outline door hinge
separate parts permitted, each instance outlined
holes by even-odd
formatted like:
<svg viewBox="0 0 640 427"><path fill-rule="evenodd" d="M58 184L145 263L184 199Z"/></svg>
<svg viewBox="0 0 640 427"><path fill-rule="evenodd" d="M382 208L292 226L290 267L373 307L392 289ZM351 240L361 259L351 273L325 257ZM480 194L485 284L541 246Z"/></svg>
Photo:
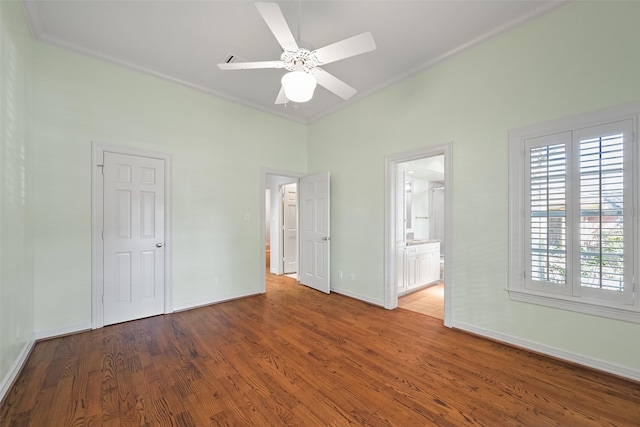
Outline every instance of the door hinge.
<svg viewBox="0 0 640 427"><path fill-rule="evenodd" d="M104 165L97 165L98 168L100 168L101 174L104 175Z"/></svg>
<svg viewBox="0 0 640 427"><path fill-rule="evenodd" d="M101 298L102 303L104 303L104 293L103 295L102 293Z"/></svg>
<svg viewBox="0 0 640 427"><path fill-rule="evenodd" d="M104 241L104 232L102 229L101 233L101 237Z"/></svg>

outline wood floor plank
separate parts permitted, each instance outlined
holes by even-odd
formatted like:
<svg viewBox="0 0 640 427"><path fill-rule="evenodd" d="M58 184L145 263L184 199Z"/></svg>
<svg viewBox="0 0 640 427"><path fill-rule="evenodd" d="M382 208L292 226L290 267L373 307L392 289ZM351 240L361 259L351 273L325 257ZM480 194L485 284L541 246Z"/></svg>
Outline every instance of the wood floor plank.
<svg viewBox="0 0 640 427"><path fill-rule="evenodd" d="M401 309L388 311L337 294L326 295L297 284L293 279L269 275L266 294L173 314L134 321L37 343L18 379L0 406L0 426L92 425L193 426L280 425L463 426L640 426L640 384L443 327L440 320Z"/></svg>

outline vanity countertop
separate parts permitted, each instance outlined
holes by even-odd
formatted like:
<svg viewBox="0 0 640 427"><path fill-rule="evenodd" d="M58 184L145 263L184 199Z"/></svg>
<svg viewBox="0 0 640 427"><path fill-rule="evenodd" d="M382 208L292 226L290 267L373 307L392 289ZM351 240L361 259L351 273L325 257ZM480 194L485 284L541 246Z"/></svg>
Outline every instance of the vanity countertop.
<svg viewBox="0 0 640 427"><path fill-rule="evenodd" d="M424 240L407 240L406 242L406 246L411 246L425 244L433 243L437 243L440 241L438 240L422 239Z"/></svg>

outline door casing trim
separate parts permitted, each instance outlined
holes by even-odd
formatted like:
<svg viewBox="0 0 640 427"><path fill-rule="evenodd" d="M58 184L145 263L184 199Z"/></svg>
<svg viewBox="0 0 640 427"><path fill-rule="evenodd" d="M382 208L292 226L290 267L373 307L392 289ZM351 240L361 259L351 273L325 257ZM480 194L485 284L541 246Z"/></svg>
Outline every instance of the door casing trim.
<svg viewBox="0 0 640 427"><path fill-rule="evenodd" d="M165 271L164 296L164 314L173 312L173 276L172 215L171 204L172 186L172 158L170 154L165 153L92 141L92 164L91 168L92 188L92 211L91 215L92 227L92 269L91 292L91 326L93 330L104 326L104 316L102 299L103 285L103 246L102 242L103 218L103 175L101 170L104 152L109 152L164 160L165 168L165 200L164 211L165 215L164 266Z"/></svg>

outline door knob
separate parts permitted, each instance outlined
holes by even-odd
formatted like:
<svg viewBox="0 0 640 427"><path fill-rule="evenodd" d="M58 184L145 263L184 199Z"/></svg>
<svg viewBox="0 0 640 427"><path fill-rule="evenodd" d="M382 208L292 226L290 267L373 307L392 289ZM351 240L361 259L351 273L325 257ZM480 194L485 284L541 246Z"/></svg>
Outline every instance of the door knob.
<svg viewBox="0 0 640 427"><path fill-rule="evenodd" d="M325 241L329 241L330 239L330 237L323 237L322 240Z"/></svg>
<svg viewBox="0 0 640 427"><path fill-rule="evenodd" d="M160 248L164 245L161 243L157 243L156 246L158 248Z"/></svg>

